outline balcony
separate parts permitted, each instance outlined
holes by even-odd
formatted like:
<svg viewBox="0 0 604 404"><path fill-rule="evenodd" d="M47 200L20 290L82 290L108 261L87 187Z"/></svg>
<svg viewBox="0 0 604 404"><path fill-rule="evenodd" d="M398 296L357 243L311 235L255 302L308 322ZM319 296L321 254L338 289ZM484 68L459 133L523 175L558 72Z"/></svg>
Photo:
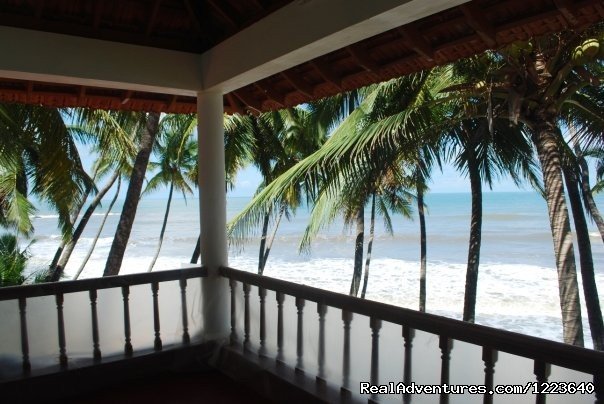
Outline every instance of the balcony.
<svg viewBox="0 0 604 404"><path fill-rule="evenodd" d="M145 403L165 397L177 397L183 402L214 397L226 402L362 402L445 403L496 402L559 403L603 402L604 396L604 353L365 300L224 267L216 275L203 268L197 268L24 286L0 289L0 386L5 402L40 402L71 398L79 402L116 402L132 396ZM456 393L461 385L477 385L489 392L510 384L526 394L448 394L441 386L417 395L419 386L447 384ZM210 282L230 295L230 309L221 311L202 299ZM577 391L573 394L532 394L543 389ZM385 386L388 395L363 387L362 382ZM222 327L222 336L214 331Z"/></svg>

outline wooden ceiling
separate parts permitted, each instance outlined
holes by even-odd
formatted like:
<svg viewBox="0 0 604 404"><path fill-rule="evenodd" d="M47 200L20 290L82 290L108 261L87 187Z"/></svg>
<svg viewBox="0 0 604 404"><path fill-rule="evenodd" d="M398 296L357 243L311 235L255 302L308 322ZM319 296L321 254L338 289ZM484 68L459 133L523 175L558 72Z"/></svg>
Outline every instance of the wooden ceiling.
<svg viewBox="0 0 604 404"><path fill-rule="evenodd" d="M517 41L568 29L581 29L604 19L604 1L586 0L475 0L351 45L229 93L224 96L225 109L229 114L273 110L306 102L443 64ZM0 25L24 28L183 51L201 53L293 0L0 0ZM0 78L0 101L42 104L55 107L80 107L189 113L196 112L196 99L191 97Z"/></svg>

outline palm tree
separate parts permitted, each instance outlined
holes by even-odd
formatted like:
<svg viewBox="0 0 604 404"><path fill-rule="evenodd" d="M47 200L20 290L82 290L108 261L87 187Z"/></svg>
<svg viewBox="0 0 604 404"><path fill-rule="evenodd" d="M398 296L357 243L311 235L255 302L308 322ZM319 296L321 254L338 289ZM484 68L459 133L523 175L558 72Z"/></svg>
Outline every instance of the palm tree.
<svg viewBox="0 0 604 404"><path fill-rule="evenodd" d="M36 209L29 199L29 195L34 195L58 212L60 226L64 237L68 237L72 229L70 217L73 209L83 198L87 188L91 186L91 180L82 167L74 138L79 136L69 131L63 120L63 113L57 109L31 105L9 104L0 104L0 224L18 229L21 234L32 234L33 227L29 217Z"/></svg>
<svg viewBox="0 0 604 404"><path fill-rule="evenodd" d="M251 161L258 169L263 179L259 191L276 178L299 161L320 147L323 141L324 134L313 120L314 116L312 112L301 108L290 108L277 112L272 112L253 117L234 116L225 131L234 133L241 132L246 132L250 134L253 140L252 146L249 152ZM279 197L274 199L262 209L262 213L251 221L240 220L241 216L236 216L229 225L229 235L232 243L241 243L251 231L261 224L261 235L258 264L258 274L263 274L280 222L283 216L289 217L291 211L295 210L301 203L305 190L303 184L299 183L287 188ZM272 237L268 237L271 218L273 222Z"/></svg>
<svg viewBox="0 0 604 404"><path fill-rule="evenodd" d="M572 213L573 216L579 254L579 260L586 306L588 314L588 318L594 349L599 350L604 350L604 324L598 296L589 232L581 201L581 196L579 188L579 167L577 162L568 155L563 164L563 173Z"/></svg>
<svg viewBox="0 0 604 404"><path fill-rule="evenodd" d="M93 150L97 152L99 156L93 168L94 172L93 179L101 178L111 172L111 177L107 182L97 193L80 219L72 235L63 239L49 268L47 281L58 281L61 277L66 266L78 242L94 212L101 203L103 198L130 164L135 149L132 141L138 126L138 122L132 119L132 114L119 112L95 111L80 109L75 112L74 117L76 121L76 125L70 128L74 132L79 133L94 141ZM75 223L91 189L88 188L85 196L71 214L71 223Z"/></svg>
<svg viewBox="0 0 604 404"><path fill-rule="evenodd" d="M99 238L102 232L107 219L119 195L121 187L121 176L119 176L117 180L117 187L114 195L104 215L100 225L88 251L86 255L80 265L78 270L74 276L73 280L77 280L83 271L93 252L95 248Z"/></svg>
<svg viewBox="0 0 604 404"><path fill-rule="evenodd" d="M589 62L594 60L598 50L589 47L589 36L597 35L598 27L591 31L562 33L511 45L492 57L487 53L482 60L493 65L488 72L486 82L472 83L475 88L481 87L484 101L477 105L496 104L486 114L478 108L466 111L465 116L487 116L490 121L497 116L508 119L513 125L521 124L529 136L537 152L543 178L558 274L564 341L568 343L583 346L583 340L579 297L572 237L563 184L558 137L558 121L565 106L575 103L573 99L579 91L596 83L588 68ZM498 108L499 103L505 103L508 108ZM473 91L470 97L475 97L478 91Z"/></svg>
<svg viewBox="0 0 604 404"><path fill-rule="evenodd" d="M363 224L364 206L371 191L342 193L350 183L365 184L371 172L388 172L382 167L385 163L391 168L401 161L410 161L422 135L434 122L433 117L440 116L425 102L432 96L424 85L430 78L432 89L440 89L441 75L422 73L383 83L375 89L368 89L362 101L353 104L359 106L354 110L352 102L334 103L333 111L346 111L345 120L335 120L337 124L326 143L319 149L288 170L259 193L236 218L241 223L253 223L274 200L279 198L293 185L303 183L312 195L319 195L313 212L320 220L312 220L306 234L312 234L333 215L334 210L328 208L339 194L351 195L345 217L358 223L355 247L355 269L350 292L358 291L362 272ZM393 110L402 111L393 119L387 114ZM371 123L379 120L382 124L377 128ZM389 97L397 93L400 97ZM395 118L402 118L402 123Z"/></svg>
<svg viewBox="0 0 604 404"><path fill-rule="evenodd" d="M193 115L169 115L161 119L159 139L156 150L160 161L149 163L150 170L158 170L148 183L144 193L151 192L164 185L169 185L169 193L157 248L147 271L152 271L161 250L174 190L181 191L185 199L187 194L193 194L192 188L195 177L194 169L197 161L197 144L190 138L197 124L197 118Z"/></svg>
<svg viewBox="0 0 604 404"><path fill-rule="evenodd" d="M12 234L2 234L0 237L0 287L21 285L26 279L23 273L24 273L27 261L29 259L30 255L27 248L21 250L19 247L17 237Z"/></svg>
<svg viewBox="0 0 604 404"><path fill-rule="evenodd" d="M503 75L502 88L507 88L506 94L510 106L509 113L511 121L522 121L530 128L532 141L536 148L542 171L558 273L560 298L563 326L564 341L571 344L583 346L583 336L579 296L572 236L568 210L566 205L558 139L558 121L565 104L573 104L573 97L584 88L598 85L591 67L599 64L595 62L599 46L598 41L593 39L601 36L601 27L597 27L581 32L565 32L531 41L523 45L520 52L509 51L505 54L507 73ZM579 109L589 107L582 104Z"/></svg>
<svg viewBox="0 0 604 404"><path fill-rule="evenodd" d="M103 276L118 275L120 270L122 261L135 217L148 164L152 150L159 128L160 113L152 112L145 115L145 124L140 138L137 156L134 162L127 192L120 218L109 254L104 271Z"/></svg>
<svg viewBox="0 0 604 404"><path fill-rule="evenodd" d="M444 134L447 138L445 147L449 149L447 158L454 161L456 168L469 177L471 189L471 218L464 300L463 321L475 322L475 314L482 231L482 183L485 182L490 188L495 177L508 173L518 185L521 181L520 177L535 178L531 146L518 126L510 127L506 121L499 120L489 123L488 119L474 119L463 121Z"/></svg>

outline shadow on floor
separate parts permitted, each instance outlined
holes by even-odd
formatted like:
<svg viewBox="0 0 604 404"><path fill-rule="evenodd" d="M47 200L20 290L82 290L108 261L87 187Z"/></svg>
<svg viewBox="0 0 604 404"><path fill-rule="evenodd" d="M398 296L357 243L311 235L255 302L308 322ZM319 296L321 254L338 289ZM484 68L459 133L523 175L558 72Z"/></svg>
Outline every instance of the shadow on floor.
<svg viewBox="0 0 604 404"><path fill-rule="evenodd" d="M103 403L120 404L140 403L149 404L187 404L191 403L226 404L246 403L253 404L264 404L269 402L253 391L217 371L182 373L167 373L114 385L109 388L67 400L61 400L61 403L80 404L99 404Z"/></svg>

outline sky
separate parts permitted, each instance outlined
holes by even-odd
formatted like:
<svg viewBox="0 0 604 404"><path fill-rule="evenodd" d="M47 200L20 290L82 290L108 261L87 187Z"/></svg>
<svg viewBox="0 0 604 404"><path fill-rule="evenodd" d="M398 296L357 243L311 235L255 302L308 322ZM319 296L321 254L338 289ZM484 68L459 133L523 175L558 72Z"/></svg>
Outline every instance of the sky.
<svg viewBox="0 0 604 404"><path fill-rule="evenodd" d="M434 170L431 183L429 184L430 192L435 193L470 193L470 187L469 179L463 176L451 165L445 163L441 174L440 170ZM239 172L236 178L236 185L234 190L229 191L228 195L232 197L252 197L261 181L261 177L259 172L252 164ZM503 178L494 181L492 192L515 192L532 191L528 184L519 189L510 178ZM90 172L90 168L94 161L94 157L88 150L87 146L78 143L78 148L84 167ZM166 199L168 194L168 189L166 187L146 196L152 199ZM124 197L127 189L126 187L122 187L122 198ZM484 187L483 192L490 192L489 187ZM175 195L175 197L183 197L180 195ZM153 162L153 155L151 159Z"/></svg>
<svg viewBox="0 0 604 404"><path fill-rule="evenodd" d="M443 166L443 171L435 170L432 176L432 182L429 184L430 192L435 193L470 193L470 187L469 179L458 173L455 168L448 164ZM258 170L254 166L249 166L237 174L235 190L228 194L234 197L245 197L252 196L261 180ZM494 181L493 188L493 192L520 192L532 190L528 184L519 189L510 178L503 178ZM484 187L483 192L490 192L489 187Z"/></svg>

